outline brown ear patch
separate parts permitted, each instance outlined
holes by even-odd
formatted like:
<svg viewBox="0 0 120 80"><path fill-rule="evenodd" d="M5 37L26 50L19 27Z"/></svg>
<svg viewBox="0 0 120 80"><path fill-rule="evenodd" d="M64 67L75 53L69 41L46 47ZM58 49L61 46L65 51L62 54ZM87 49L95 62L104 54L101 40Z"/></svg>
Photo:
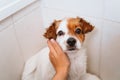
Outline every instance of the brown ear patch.
<svg viewBox="0 0 120 80"><path fill-rule="evenodd" d="M94 28L94 26L90 24L90 23L85 20L81 18L80 19L80 23L82 27L83 33L87 33L92 31Z"/></svg>
<svg viewBox="0 0 120 80"><path fill-rule="evenodd" d="M56 41L57 33L56 35L56 30L58 26L58 23L61 21L56 21L56 19L46 31L43 36L48 39L55 39Z"/></svg>

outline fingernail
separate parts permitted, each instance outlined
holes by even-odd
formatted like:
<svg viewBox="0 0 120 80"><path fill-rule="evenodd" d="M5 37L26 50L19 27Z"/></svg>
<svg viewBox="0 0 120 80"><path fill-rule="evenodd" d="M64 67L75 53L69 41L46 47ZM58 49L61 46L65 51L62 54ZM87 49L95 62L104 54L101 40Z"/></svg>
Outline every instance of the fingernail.
<svg viewBox="0 0 120 80"><path fill-rule="evenodd" d="M49 40L54 43L56 41L53 39Z"/></svg>

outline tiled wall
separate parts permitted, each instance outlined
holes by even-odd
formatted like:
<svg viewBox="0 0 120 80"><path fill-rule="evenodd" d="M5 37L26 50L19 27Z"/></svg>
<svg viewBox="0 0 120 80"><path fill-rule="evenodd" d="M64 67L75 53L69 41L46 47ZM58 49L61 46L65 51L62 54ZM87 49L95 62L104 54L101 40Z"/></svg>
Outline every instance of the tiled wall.
<svg viewBox="0 0 120 80"><path fill-rule="evenodd" d="M36 2L30 5L16 13L15 14L0 22L0 80L20 80L21 74L23 70L23 66L25 61L31 56L38 52L38 51L46 45L44 43L46 42L42 36L44 31L42 19L41 12L40 1L36 1Z"/></svg>
<svg viewBox="0 0 120 80"><path fill-rule="evenodd" d="M119 11L120 5L120 1L118 0L43 0L42 7L43 18L43 22L45 27L48 27L53 20L56 19L61 19L65 17L79 16L84 18L94 25L95 25L96 28L92 34L93 34L91 38L87 41L88 55L88 71L96 74L102 78L102 80L120 80L120 42L119 44L120 38L120 9Z"/></svg>
<svg viewBox="0 0 120 80"><path fill-rule="evenodd" d="M88 55L88 71L96 74L102 78L102 80L120 80L120 57L120 43L119 45L120 37L120 9L119 11L120 6L119 5L120 1L118 0L42 0L34 3L23 9L11 16L0 22L0 74L0 80L20 80L21 75L23 68L24 63L28 58L36 53L47 44L44 43L46 42L42 36L42 35L44 31L44 27L48 27L51 22L55 19L61 19L65 17L73 16L79 16L84 18L91 23L96 27L94 31L91 34L93 35L89 38L87 38L87 45L88 51L87 49Z"/></svg>

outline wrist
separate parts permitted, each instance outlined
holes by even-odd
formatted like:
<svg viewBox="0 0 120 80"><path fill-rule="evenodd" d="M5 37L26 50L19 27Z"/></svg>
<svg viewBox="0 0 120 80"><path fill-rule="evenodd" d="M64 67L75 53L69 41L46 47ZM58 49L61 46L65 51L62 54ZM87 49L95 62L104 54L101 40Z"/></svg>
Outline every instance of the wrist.
<svg viewBox="0 0 120 80"><path fill-rule="evenodd" d="M66 69L62 69L58 71L57 71L55 75L58 77L60 78L56 80L67 80L68 74L68 68L64 68Z"/></svg>
<svg viewBox="0 0 120 80"><path fill-rule="evenodd" d="M56 71L56 73L53 78L52 80L67 80L68 74L68 68L63 68L61 69L58 70L60 71Z"/></svg>
<svg viewBox="0 0 120 80"><path fill-rule="evenodd" d="M54 76L53 80L67 80L67 73L59 72L60 73L56 73Z"/></svg>

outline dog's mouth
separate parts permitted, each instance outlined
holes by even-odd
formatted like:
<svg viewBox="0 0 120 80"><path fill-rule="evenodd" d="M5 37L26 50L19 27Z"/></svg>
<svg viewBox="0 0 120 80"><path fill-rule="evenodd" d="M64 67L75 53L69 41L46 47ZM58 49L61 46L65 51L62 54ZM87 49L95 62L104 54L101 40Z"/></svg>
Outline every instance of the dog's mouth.
<svg viewBox="0 0 120 80"><path fill-rule="evenodd" d="M77 49L76 48L68 48L68 51L72 51Z"/></svg>
<svg viewBox="0 0 120 80"><path fill-rule="evenodd" d="M77 50L76 46L72 47L67 47L67 51L72 51Z"/></svg>

